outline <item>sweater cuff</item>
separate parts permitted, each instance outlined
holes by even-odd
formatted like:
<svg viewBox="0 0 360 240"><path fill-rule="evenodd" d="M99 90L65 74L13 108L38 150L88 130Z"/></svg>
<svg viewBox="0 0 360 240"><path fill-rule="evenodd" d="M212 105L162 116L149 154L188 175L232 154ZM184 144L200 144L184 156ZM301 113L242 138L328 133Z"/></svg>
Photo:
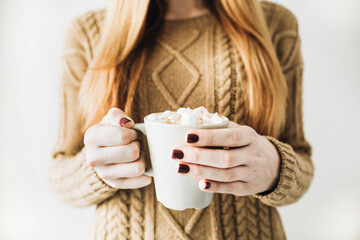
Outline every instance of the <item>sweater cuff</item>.
<svg viewBox="0 0 360 240"><path fill-rule="evenodd" d="M296 159L294 155L294 151L290 145L282 142L274 138L269 136L265 136L276 148L280 155L280 172L279 179L275 188L275 189L270 192L255 194L254 197L258 198L265 204L272 206L278 206L280 201L288 195L294 184L295 178L295 171L294 171L296 164Z"/></svg>
<svg viewBox="0 0 360 240"><path fill-rule="evenodd" d="M110 186L103 181L97 174L94 169L88 166L85 161L86 157L86 153L84 149L84 147L79 154L81 155L80 159L84 159L81 162L81 167L84 174L84 184L88 186L88 191L93 194L90 194L90 196L91 200L98 204L98 200L102 201L106 199L110 196L114 194L118 189L116 189Z"/></svg>
<svg viewBox="0 0 360 240"><path fill-rule="evenodd" d="M90 167L86 164L86 154L83 148L77 155L72 158L64 159L56 159L54 164L50 172L50 183L53 189L63 201L73 206L80 207L86 207L94 204L98 204L110 197L118 190L110 186L100 179L95 170Z"/></svg>

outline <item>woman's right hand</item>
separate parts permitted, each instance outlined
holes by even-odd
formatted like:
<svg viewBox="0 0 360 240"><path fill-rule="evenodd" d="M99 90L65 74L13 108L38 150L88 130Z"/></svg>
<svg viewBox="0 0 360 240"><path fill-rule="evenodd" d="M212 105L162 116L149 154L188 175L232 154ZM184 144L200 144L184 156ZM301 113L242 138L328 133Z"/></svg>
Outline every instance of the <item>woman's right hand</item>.
<svg viewBox="0 0 360 240"><path fill-rule="evenodd" d="M146 168L144 156L140 150L140 145L138 141L136 141L137 137L136 131L129 128L133 127L134 123L124 112L117 108L112 108L109 111L99 124L94 125L87 130L84 137L86 156L86 163L95 170L97 174L102 180L113 188L122 189L131 189L140 188L149 185L151 182L151 177L144 175L145 169Z"/></svg>

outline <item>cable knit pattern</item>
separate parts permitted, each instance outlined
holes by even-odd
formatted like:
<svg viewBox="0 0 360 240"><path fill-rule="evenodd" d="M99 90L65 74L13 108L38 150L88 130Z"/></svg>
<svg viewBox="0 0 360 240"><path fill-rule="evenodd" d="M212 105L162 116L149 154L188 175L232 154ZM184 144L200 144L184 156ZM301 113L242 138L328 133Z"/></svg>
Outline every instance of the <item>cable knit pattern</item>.
<svg viewBox="0 0 360 240"><path fill-rule="evenodd" d="M234 204L233 200L234 196L229 194L224 194L220 196L221 202L220 206L221 212L221 216L222 224L223 228L222 229L224 238L227 239L235 239L236 235L235 228L235 222L234 213L235 209L233 204Z"/></svg>
<svg viewBox="0 0 360 240"><path fill-rule="evenodd" d="M247 89L247 81L245 71L245 67L243 63L244 62L240 60L240 56L238 52L233 48L232 48L234 53L235 63L236 61L235 68L236 75L235 84L235 103L233 117L233 121L239 124L246 122L246 109L247 103L246 99L248 98Z"/></svg>
<svg viewBox="0 0 360 240"><path fill-rule="evenodd" d="M130 213L131 239L136 240L143 240L144 230L143 224L144 220L144 211L143 198L144 194L143 193L143 189L136 189L131 192L130 196L129 203L131 203L130 208Z"/></svg>
<svg viewBox="0 0 360 240"><path fill-rule="evenodd" d="M176 237L182 240L191 240L191 239L188 235L184 233L183 229L179 224L174 218L168 209L167 209L162 205L160 205L160 212L166 220L168 224L172 227L176 234Z"/></svg>
<svg viewBox="0 0 360 240"><path fill-rule="evenodd" d="M257 227L259 219L258 214L258 209L253 198L247 197L237 197L235 206L236 212L236 217L237 229L238 238L243 239L259 239L259 234L262 230L263 229ZM246 218L246 221L242 220Z"/></svg>
<svg viewBox="0 0 360 240"><path fill-rule="evenodd" d="M113 221L109 224L108 217L108 215L109 207L112 205L108 204L100 204L97 209L102 209L99 211L97 211L97 217L95 218L96 222L93 224L95 228L94 236L92 236L94 240L97 239L106 239L109 233L111 234L111 231L107 231L109 230L107 229L117 222ZM110 222L112 220L114 220L110 218Z"/></svg>
<svg viewBox="0 0 360 240"><path fill-rule="evenodd" d="M217 28L218 33L216 35L216 41L218 48L216 63L217 63L217 76L218 84L217 88L218 94L218 108L219 113L225 116L229 116L231 112L230 104L231 96L230 89L232 80L230 76L231 76L231 64L229 44L230 40L229 38L222 28Z"/></svg>
<svg viewBox="0 0 360 240"><path fill-rule="evenodd" d="M105 14L105 10L88 12L73 21L66 32L63 44L60 117L59 137L53 152L53 163L49 173L49 179L51 187L61 200L73 206L82 207L97 205L90 234L90 239L143 239L147 240L160 239L206 240L249 239L285 239L282 223L275 207L290 204L300 199L309 187L313 176L313 165L311 159L311 147L304 137L302 117L302 76L303 68L297 22L293 14L282 6L268 2L262 2L264 13L276 52L286 79L289 92L287 103L285 129L277 140L271 136L265 136L277 149L281 158L280 176L276 187L272 192L242 197L225 194L215 194L209 207L202 210L173 211L165 208L161 203L157 202L153 184L142 189L130 190L118 190L109 186L101 180L93 169L87 166L82 135L80 131L82 124L79 115L78 93L82 80L98 46ZM134 105L138 121L149 113L186 106L196 107L204 105L211 111L216 111L228 117L239 124L246 124L247 98L247 81L243 61L225 31L212 15L206 15L189 19L166 21L164 27L157 37L155 46L144 66Z"/></svg>
<svg viewBox="0 0 360 240"><path fill-rule="evenodd" d="M117 195L119 199L112 199L112 204L114 204L116 210L119 210L117 211L112 211L114 212L112 218L118 217L117 218L119 219L119 223L118 226L117 226L112 227L110 231L114 236L115 237L116 237L117 232L122 238L130 239L130 227L131 227L129 222L130 216L130 212L129 205L130 203L129 198L129 194L131 194L127 191L123 191L122 193ZM117 227L119 228L119 231L117 231ZM107 216L108 218L111 216ZM114 239L114 238L110 238L110 239Z"/></svg>
<svg viewBox="0 0 360 240"><path fill-rule="evenodd" d="M198 222L199 220L202 216L206 209L201 209L194 211L194 213L193 214L187 223L184 227L184 232L189 235L194 228Z"/></svg>
<svg viewBox="0 0 360 240"><path fill-rule="evenodd" d="M257 223L259 227L260 231L257 237L258 237L258 239L268 240L269 239L275 239L272 235L271 223L269 207L261 203L261 201L257 200L256 203L256 205L258 212L257 211L258 216Z"/></svg>
<svg viewBox="0 0 360 240"><path fill-rule="evenodd" d="M169 57L158 66L154 71L152 75L153 80L158 88L158 89L163 95L168 103L175 109L179 108L182 106L189 95L198 82L200 75L198 71L184 56L181 52L171 47L170 45L163 41L158 40L159 45L168 51L174 58ZM169 92L165 85L163 83L159 76L160 72L166 67L173 58L177 59L189 72L192 75L191 80L187 87L184 90L178 99L176 101L174 98ZM195 37L193 40L196 40L198 34L197 31ZM189 45L187 43L187 45L186 44L183 50ZM190 41L190 45L193 41Z"/></svg>
<svg viewBox="0 0 360 240"><path fill-rule="evenodd" d="M112 198L102 203L98 206L96 212L100 214L94 218L95 221L93 225L95 229L92 239L130 239L130 229L131 229L129 221L130 216L129 203L129 193L126 191L122 191L120 195L120 191Z"/></svg>

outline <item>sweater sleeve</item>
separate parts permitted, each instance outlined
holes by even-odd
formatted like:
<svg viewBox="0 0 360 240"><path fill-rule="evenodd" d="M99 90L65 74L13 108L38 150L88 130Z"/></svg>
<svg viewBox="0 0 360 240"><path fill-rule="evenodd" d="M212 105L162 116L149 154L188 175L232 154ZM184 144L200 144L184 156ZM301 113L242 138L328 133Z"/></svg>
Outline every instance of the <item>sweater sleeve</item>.
<svg viewBox="0 0 360 240"><path fill-rule="evenodd" d="M284 130L278 139L268 136L267 139L275 146L279 153L281 161L279 180L275 189L268 193L254 195L259 198L264 204L275 207L290 204L296 202L308 189L312 180L314 168L311 158L312 148L305 138L303 128L302 101L303 63L300 48L300 38L299 38L297 21L294 15L288 10L278 5L280 9L277 11L278 27L275 31L273 40L281 66L285 76L288 87L288 91L286 121Z"/></svg>
<svg viewBox="0 0 360 240"><path fill-rule="evenodd" d="M86 32L78 18L72 23L67 30L63 41L62 72L60 90L60 123L57 142L53 150L53 162L49 174L49 179L51 188L58 196L63 201L73 206L80 207L84 207L100 203L114 194L116 189L112 188L106 184L97 176L96 172L85 163L85 152L83 142L83 135L81 132L81 122L79 114L79 107L78 94L81 81L85 74L87 69L89 56L89 43Z"/></svg>

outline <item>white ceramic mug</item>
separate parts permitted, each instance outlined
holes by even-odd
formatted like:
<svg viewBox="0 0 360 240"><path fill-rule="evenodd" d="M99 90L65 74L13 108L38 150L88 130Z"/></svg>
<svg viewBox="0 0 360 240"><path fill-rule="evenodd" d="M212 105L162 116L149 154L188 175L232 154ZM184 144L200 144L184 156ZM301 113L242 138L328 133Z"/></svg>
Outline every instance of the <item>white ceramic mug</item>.
<svg viewBox="0 0 360 240"><path fill-rule="evenodd" d="M186 176L182 176L176 172L177 160L172 159L171 156L173 149L178 146L185 145L185 139L187 131L194 129L203 129L226 128L229 122L225 121L221 123L198 125L178 125L156 122L148 120L146 115L144 119L144 123L137 123L133 128L138 130L145 134L147 138L152 166L152 169L147 170L146 174L153 177L154 181L157 200L161 202L165 207L176 210L182 210L190 208L201 209L207 207L210 203L212 199L212 193L204 192L198 188L199 179Z"/></svg>

